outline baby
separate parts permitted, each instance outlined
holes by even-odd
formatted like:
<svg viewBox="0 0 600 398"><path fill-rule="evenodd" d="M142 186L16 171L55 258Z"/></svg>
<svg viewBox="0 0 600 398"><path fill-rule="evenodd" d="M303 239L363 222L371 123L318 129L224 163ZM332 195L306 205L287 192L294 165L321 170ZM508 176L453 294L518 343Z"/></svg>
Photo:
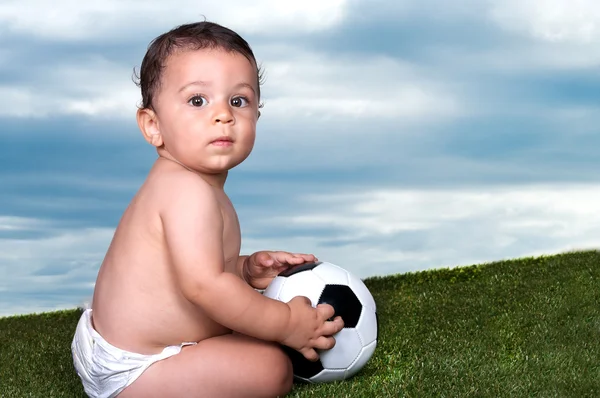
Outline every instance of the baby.
<svg viewBox="0 0 600 398"><path fill-rule="evenodd" d="M86 392L91 397L271 397L285 395L292 387L293 375L290 361L280 347L285 345L297 350L310 360L318 360L317 349L331 349L336 344L332 335L344 328L340 317L330 320L335 310L329 305L312 306L306 297L297 297L286 303L267 298L254 289L264 289L278 273L290 267L317 260L313 254L298 254L280 251L260 251L249 256L240 255L241 235L235 210L223 189L229 171L246 159L253 148L260 101L260 73L252 51L244 39L225 27L208 21L180 26L156 38L150 45L141 65L139 79L143 103L137 113L138 125L145 139L157 149L158 156L145 181L123 214L98 274L91 308L82 313L72 344L73 362Z"/></svg>

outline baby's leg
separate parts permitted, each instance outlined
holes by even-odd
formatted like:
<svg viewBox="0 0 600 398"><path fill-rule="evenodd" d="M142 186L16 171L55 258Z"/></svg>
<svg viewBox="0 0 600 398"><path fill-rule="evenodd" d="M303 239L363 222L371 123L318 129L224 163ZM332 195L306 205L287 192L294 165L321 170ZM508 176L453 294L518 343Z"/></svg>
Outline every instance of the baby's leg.
<svg viewBox="0 0 600 398"><path fill-rule="evenodd" d="M152 365L133 383L120 394L119 398L140 397L148 398L155 397L165 398L172 397L274 397L286 395L292 388L293 376L291 363L286 355L277 345L235 333L203 340L196 345L184 347L180 353Z"/></svg>

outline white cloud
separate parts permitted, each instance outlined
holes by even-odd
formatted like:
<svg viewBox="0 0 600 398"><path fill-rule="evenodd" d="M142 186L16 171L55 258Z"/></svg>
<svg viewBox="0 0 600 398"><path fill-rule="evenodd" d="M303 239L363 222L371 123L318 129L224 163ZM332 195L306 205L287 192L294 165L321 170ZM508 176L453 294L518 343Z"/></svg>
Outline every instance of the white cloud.
<svg viewBox="0 0 600 398"><path fill-rule="evenodd" d="M313 196L305 198L312 206L310 211L299 214L274 217L258 229L265 230L270 226L287 225L305 231L313 231L311 235L295 239L272 238L265 242L258 240L247 241L247 250L257 250L263 245L315 252L321 259L336 263L363 277L431 268L471 264L525 256L547 254L579 249L600 248L600 186L562 186L558 185L490 188L414 190L394 190ZM322 237L319 231L335 228L338 232ZM330 240L335 244L320 245Z"/></svg>
<svg viewBox="0 0 600 398"><path fill-rule="evenodd" d="M76 0L4 0L0 5L0 24L14 32L50 39L78 41L99 38L104 40L118 38L125 34L135 34L161 31L169 29L176 25L206 18L230 27L241 32L270 32L276 34L298 31L309 31L326 29L339 23L344 17L346 0L308 0L298 1L256 0L251 2L234 0L216 2L212 1L173 0L166 2L138 0L106 0L98 2L83 2Z"/></svg>
<svg viewBox="0 0 600 398"><path fill-rule="evenodd" d="M424 68L420 71L418 66L404 63L400 60L384 57L364 57L359 55L339 57L323 53L312 53L302 52L295 49L288 49L283 55L284 61L271 56L264 61L266 69L265 106L264 113L279 118L299 117L323 120L336 120L340 117L355 119L361 118L374 119L396 119L401 123L417 122L457 116L464 112L459 97L440 81L428 75Z"/></svg>
<svg viewBox="0 0 600 398"><path fill-rule="evenodd" d="M446 49L444 44L430 49L435 51L427 53L437 57L433 62L451 70L472 71L493 71L514 72L544 70L560 70L597 68L600 63L600 2L593 0L464 0L453 2L451 8L443 0L396 2L397 6L384 0L378 0L376 10L365 11L367 16L361 15L362 18L385 18L391 15L405 23L405 20L420 20L424 15L429 19L451 21L465 30L471 29L471 35L476 38L481 33L473 28L479 26L481 18L492 23L501 30L500 34L510 33L499 41L493 40L485 48L474 51L473 49L461 50L462 46L451 46Z"/></svg>
<svg viewBox="0 0 600 398"><path fill-rule="evenodd" d="M0 232L5 231L27 231L38 230L47 225L44 221L35 219L22 217L12 216L0 216Z"/></svg>
<svg viewBox="0 0 600 398"><path fill-rule="evenodd" d="M67 231L53 230L49 223L34 219L11 217L1 217L0 224L4 230L45 232L48 236L35 239L10 239L0 238L0 276L0 291L4 297L0 302L0 316L23 313L50 311L58 309L73 308L87 300L92 293L95 279L99 265L110 242L114 230L109 228L99 229L84 229Z"/></svg>
<svg viewBox="0 0 600 398"><path fill-rule="evenodd" d="M36 106L35 97L32 91L25 87L7 86L0 86L0 116L28 117L36 114L35 110ZM42 104L43 108L47 106L46 104ZM46 115L48 111L44 111L44 115Z"/></svg>
<svg viewBox="0 0 600 398"><path fill-rule="evenodd" d="M8 239L0 238L0 270L3 269L2 275L8 275L12 278L19 276L28 275L44 268L51 264L74 269L83 265L87 266L91 263L97 262L101 247L106 249L114 231L110 229L87 229L71 231L52 231L48 224L35 219L3 217L0 221L4 230L19 231L32 231L37 224L36 232L47 232L51 236L35 239ZM5 277L0 282L0 288L8 288L12 285Z"/></svg>
<svg viewBox="0 0 600 398"><path fill-rule="evenodd" d="M114 92L99 92L91 88L81 87L81 91L70 96L63 94L41 89L35 90L29 87L5 86L0 88L0 116L36 118L60 115L79 115L110 118L121 117L135 118L136 104L136 96L132 94L132 90L124 89Z"/></svg>
<svg viewBox="0 0 600 398"><path fill-rule="evenodd" d="M125 117L134 120L136 107L140 100L139 90L131 80L133 70L99 57L95 57L77 65L58 65L50 70L46 71L44 80L38 81L33 80L26 85L20 85L12 84L0 85L0 116L31 117L35 118L61 115L80 115L104 118Z"/></svg>
<svg viewBox="0 0 600 398"><path fill-rule="evenodd" d="M568 42L582 44L593 43L597 44L600 39L600 3L596 0L491 0L491 7L490 16L502 27L512 31L523 32L537 39L552 42Z"/></svg>
<svg viewBox="0 0 600 398"><path fill-rule="evenodd" d="M559 43L551 43L545 42L538 44L524 44L518 47L507 47L483 52L478 54L467 54L460 62L471 62L476 63L483 69L490 71L497 70L515 73L526 71L531 72L535 71L539 72L597 68L600 64L600 47L583 45L563 42Z"/></svg>
<svg viewBox="0 0 600 398"><path fill-rule="evenodd" d="M358 20L392 20L399 23L404 23L426 15L428 19L439 21L450 20L460 18L479 18L481 13L485 11L485 3L480 0L466 0L454 1L450 3L446 0L429 0L425 1L417 0L404 0L400 1L382 0L349 0Z"/></svg>

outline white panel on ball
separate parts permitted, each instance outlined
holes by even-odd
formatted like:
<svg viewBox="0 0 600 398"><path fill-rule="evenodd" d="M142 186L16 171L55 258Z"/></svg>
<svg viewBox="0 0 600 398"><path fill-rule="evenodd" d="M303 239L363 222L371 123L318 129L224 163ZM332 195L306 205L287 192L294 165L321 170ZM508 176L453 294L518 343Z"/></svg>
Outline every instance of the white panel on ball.
<svg viewBox="0 0 600 398"><path fill-rule="evenodd" d="M359 300L364 306L372 308L374 312L376 309L376 305L372 295L362 280L356 276L348 272L349 285L356 295Z"/></svg>
<svg viewBox="0 0 600 398"><path fill-rule="evenodd" d="M357 359L346 371L345 377L348 378L352 376L362 369L373 355L376 347L377 342L375 341L363 348Z"/></svg>
<svg viewBox="0 0 600 398"><path fill-rule="evenodd" d="M347 271L331 263L324 262L312 270L312 271L320 277L324 281L328 284L334 284L347 285L349 284L348 275Z"/></svg>
<svg viewBox="0 0 600 398"><path fill-rule="evenodd" d="M310 381L319 382L325 382L338 381L343 379L346 371L345 369L325 369L322 371Z"/></svg>
<svg viewBox="0 0 600 398"><path fill-rule="evenodd" d="M370 309L364 306L361 315L356 327L360 337L363 345L365 346L369 344L377 339L377 321L376 314Z"/></svg>
<svg viewBox="0 0 600 398"><path fill-rule="evenodd" d="M361 343L360 338L355 328L344 328L333 336L336 340L336 344L332 349L319 352L321 363L325 369L344 369L354 362L356 358L360 353L363 346Z"/></svg>
<svg viewBox="0 0 600 398"><path fill-rule="evenodd" d="M311 271L304 271L292 275L285 283L285 289L281 290L278 296L279 300L287 303L296 296L304 296L309 298L313 306L316 306L318 302L325 285L323 281Z"/></svg>
<svg viewBox="0 0 600 398"><path fill-rule="evenodd" d="M264 295L270 298L274 299L278 299L279 295L280 292L286 280L286 278L280 277L275 277L271 282L264 291L263 294Z"/></svg>

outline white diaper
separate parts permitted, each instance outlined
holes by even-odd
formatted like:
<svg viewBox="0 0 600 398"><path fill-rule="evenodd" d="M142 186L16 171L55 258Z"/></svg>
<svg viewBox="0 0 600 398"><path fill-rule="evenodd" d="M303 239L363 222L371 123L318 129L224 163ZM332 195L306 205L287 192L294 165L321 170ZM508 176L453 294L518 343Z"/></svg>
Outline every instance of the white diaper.
<svg viewBox="0 0 600 398"><path fill-rule="evenodd" d="M118 348L105 341L93 327L91 322L92 310L88 308L81 316L71 345L74 367L82 381L85 392L89 397L98 398L114 398L123 390L137 379L148 367L154 363L179 353L183 346L197 344L195 343L183 343L177 346L167 346L161 353L152 355L145 355L126 351Z"/></svg>

